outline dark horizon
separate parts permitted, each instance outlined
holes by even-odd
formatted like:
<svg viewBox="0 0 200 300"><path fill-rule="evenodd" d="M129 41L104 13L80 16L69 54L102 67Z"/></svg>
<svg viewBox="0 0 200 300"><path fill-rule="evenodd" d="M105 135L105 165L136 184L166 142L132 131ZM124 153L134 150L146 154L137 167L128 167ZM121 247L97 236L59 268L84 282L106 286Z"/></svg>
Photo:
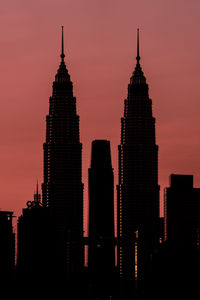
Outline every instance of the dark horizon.
<svg viewBox="0 0 200 300"><path fill-rule="evenodd" d="M194 184L199 187L200 177L199 167L200 163L200 146L198 142L199 132L199 78L197 66L199 59L200 45L198 41L199 29L199 20L198 13L200 5L197 1L185 3L178 0L165 3L155 0L153 4L148 1L137 2L117 0L113 6L111 1L96 1L88 0L83 4L83 0L49 1L44 0L42 5L36 2L29 3L15 1L2 3L2 21L1 32L2 54L0 59L2 88L1 93L2 104L0 113L1 127L1 167L0 171L1 191L1 210L14 210L14 215L19 216L27 200L31 199L38 178L39 188L42 182L42 164L43 156L42 144L45 138L45 117L48 113L48 99L51 94L51 85L60 60L60 26L65 25L65 39L66 63L69 68L78 104L78 113L81 117L81 141L83 145L83 168L84 198L87 202L87 172L89 167L91 141L95 139L107 139L111 141L112 159L115 181L117 185L117 149L120 139L120 121L123 111L123 100L126 96L127 83L135 64L136 48L135 30L139 27L141 34L141 57L150 88L150 97L154 102L153 111L158 123L157 130L157 142L159 146L159 183L162 192L169 183L169 173L194 174Z"/></svg>

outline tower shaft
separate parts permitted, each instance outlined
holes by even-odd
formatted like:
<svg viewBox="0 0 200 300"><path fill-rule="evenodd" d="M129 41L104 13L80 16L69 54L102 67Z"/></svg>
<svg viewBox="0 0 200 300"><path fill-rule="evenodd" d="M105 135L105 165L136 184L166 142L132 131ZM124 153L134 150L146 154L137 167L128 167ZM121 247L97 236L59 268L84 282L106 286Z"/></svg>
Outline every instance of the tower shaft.
<svg viewBox="0 0 200 300"><path fill-rule="evenodd" d="M118 194L118 237L119 241L118 252L118 263L121 281L123 282L124 290L124 294L137 294L137 291L142 289L146 274L148 273L148 265L150 260L150 256L155 246L157 239L156 228L159 216L159 197L158 174L158 147L155 141L155 120L152 114L152 102L148 94L148 86L140 65L139 44L137 49L136 66L128 86L128 95L124 102L124 115L121 121L121 143L118 148L119 150L119 184L117 188ZM139 34L137 40L139 41Z"/></svg>
<svg viewBox="0 0 200 300"><path fill-rule="evenodd" d="M83 234L83 195L82 172L82 146L79 135L79 117L76 112L76 99L73 95L73 86L64 61L63 38L63 30L62 32L62 41L61 62L53 83L53 90L52 95L49 100L49 113L46 118L46 140L43 146L44 152L44 182L42 186L43 194L43 205L49 207L56 222L56 229L58 233L59 241L62 245L58 247L58 252L63 253L63 256L58 253L59 259L66 272L78 272L83 264L83 248L82 244ZM64 257L64 262L61 261Z"/></svg>
<svg viewBox="0 0 200 300"><path fill-rule="evenodd" d="M90 278L92 289L92 294L96 299L103 296L108 298L109 296L113 295L113 283L115 262L114 239L114 179L111 161L110 142L106 140L95 140L92 144L92 154L91 167L89 170L89 254L88 263Z"/></svg>

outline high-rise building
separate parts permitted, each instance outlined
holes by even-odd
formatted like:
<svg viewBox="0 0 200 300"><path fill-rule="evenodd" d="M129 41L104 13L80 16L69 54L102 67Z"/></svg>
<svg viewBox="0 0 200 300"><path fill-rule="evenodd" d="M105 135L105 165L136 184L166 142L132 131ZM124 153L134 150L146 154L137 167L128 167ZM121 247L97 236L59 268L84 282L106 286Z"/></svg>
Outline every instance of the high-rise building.
<svg viewBox="0 0 200 300"><path fill-rule="evenodd" d="M174 248L194 248L200 249L200 188L194 188L193 183L193 175L181 175L173 174L170 176L170 180L171 186L165 189L165 197L164 201L165 205L165 238L169 244Z"/></svg>
<svg viewBox="0 0 200 300"><path fill-rule="evenodd" d="M34 287L39 289L50 281L46 278L49 276L52 277L53 271L54 269L53 264L55 263L54 256L55 249L53 249L55 246L55 240L53 234L53 227L52 220L50 216L49 208L43 206L41 202L41 196L38 191L38 184L37 186L37 190L34 196L34 201L27 201L27 207L23 209L22 214L18 219L18 233L17 270L18 284L23 286L24 285L26 286L30 281L33 282L37 277L37 285Z"/></svg>
<svg viewBox="0 0 200 300"><path fill-rule="evenodd" d="M118 265L120 274L121 290L122 297L124 297L140 293L144 290L144 283L148 274L151 254L157 242L157 226L159 215L159 196L158 173L158 148L155 137L155 119L152 115L152 101L149 97L148 86L140 64L139 45L139 29L137 32L137 48L136 67L131 77L128 87L128 95L124 102L124 115L121 120L121 143L119 146L119 184L117 188L118 194Z"/></svg>
<svg viewBox="0 0 200 300"><path fill-rule="evenodd" d="M63 274L59 264L57 252L60 245L57 233L55 219L50 208L42 205L41 196L38 191L38 184L37 189L34 195L34 201L27 201L27 207L22 210L22 214L18 219L18 240L17 247L18 245L17 258L17 273L16 290L20 297L25 298L31 291L32 296L47 297L52 296L54 292L59 298L58 293L62 291L62 294L67 294L67 286L62 284ZM30 287L34 285L34 289Z"/></svg>
<svg viewBox="0 0 200 300"><path fill-rule="evenodd" d="M1 294L4 290L4 288L11 288L12 290L13 285L15 261L15 235L13 231L13 223L12 225L13 217L13 212L5 211L0 211L0 246L1 244L0 251L0 278Z"/></svg>
<svg viewBox="0 0 200 300"><path fill-rule="evenodd" d="M170 177L170 187L166 188L164 196L165 234L165 242L162 246L156 270L156 275L158 279L156 282L160 289L166 291L165 293L166 299L169 299L172 294L176 298L198 299L200 294L200 288L199 284L200 280L200 201L200 188L195 188L193 185L193 175L188 175L172 174Z"/></svg>
<svg viewBox="0 0 200 300"><path fill-rule="evenodd" d="M53 90L52 95L49 100L49 113L46 118L46 141L43 146L44 150L44 182L42 186L43 196L43 204L50 208L55 219L58 239L57 252L58 263L66 274L71 278L80 272L84 262L83 245L83 195L82 172L82 146L79 135L79 117L76 111L76 99L73 94L73 85L64 60L65 54L64 55L63 26L62 29L62 43L61 62L53 83Z"/></svg>
<svg viewBox="0 0 200 300"><path fill-rule="evenodd" d="M114 234L114 179L112 165L111 161L110 142L106 140L96 140L92 142L92 147L91 166L89 170L89 253L88 262L89 274L91 285L91 293L92 299L109 299L110 296L113 296L113 285L115 265Z"/></svg>

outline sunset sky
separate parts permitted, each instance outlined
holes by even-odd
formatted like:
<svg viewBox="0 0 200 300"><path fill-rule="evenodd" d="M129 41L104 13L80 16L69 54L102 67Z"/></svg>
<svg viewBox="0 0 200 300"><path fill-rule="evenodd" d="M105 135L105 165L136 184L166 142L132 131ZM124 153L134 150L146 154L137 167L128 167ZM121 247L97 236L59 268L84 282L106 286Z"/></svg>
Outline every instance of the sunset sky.
<svg viewBox="0 0 200 300"><path fill-rule="evenodd" d="M43 180L43 143L45 139L45 117L48 112L49 99L52 89L52 83L60 62L61 26L64 25L66 63L74 85L74 94L77 99L77 109L80 116L80 134L83 145L83 180L85 187L85 201L87 201L87 176L91 152L91 141L95 139L107 139L111 141L113 166L115 174L115 185L118 181L117 174L118 145L120 141L120 119L123 114L124 105L123 101L127 95L127 87L136 62L136 29L140 27L140 48L141 64L149 86L149 93L153 103L153 114L156 119L156 132L159 149L159 183L161 187L161 201L163 196L163 190L169 183L170 173L194 174L195 186L200 187L200 20L200 0L176 0L39 0L2 0L0 6L0 81L1 85L0 106L0 209L5 210L13 210L17 217L28 200L31 200L38 179L40 186Z"/></svg>

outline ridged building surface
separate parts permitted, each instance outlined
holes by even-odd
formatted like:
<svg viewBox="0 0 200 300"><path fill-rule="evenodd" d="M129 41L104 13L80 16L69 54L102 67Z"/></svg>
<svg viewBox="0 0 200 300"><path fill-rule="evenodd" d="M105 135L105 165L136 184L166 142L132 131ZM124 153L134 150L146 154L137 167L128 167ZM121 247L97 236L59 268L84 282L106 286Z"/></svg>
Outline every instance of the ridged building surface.
<svg viewBox="0 0 200 300"><path fill-rule="evenodd" d="M42 186L43 196L43 204L51 209L52 214L55 219L58 239L58 259L67 273L78 272L83 264L83 248L82 244L83 234L83 195L82 172L82 146L79 135L79 117L76 111L76 99L73 94L73 86L64 60L63 31L62 32L62 43L61 62L53 83L53 90L52 95L49 100L49 113L46 118L46 141L43 146L44 150L44 182ZM63 256L65 260L62 260Z"/></svg>
<svg viewBox="0 0 200 300"><path fill-rule="evenodd" d="M148 93L148 86L140 64L139 47L139 31L138 29L137 42L137 62L128 87L128 95L124 102L124 115L121 121L121 143L119 146L119 184L117 188L118 192L118 237L119 241L118 250L118 264L120 275L122 296L136 295L144 289L145 276L147 276L150 257L157 240L156 228L159 215L159 197L158 174L158 147L155 140L155 119L152 115L152 103Z"/></svg>

